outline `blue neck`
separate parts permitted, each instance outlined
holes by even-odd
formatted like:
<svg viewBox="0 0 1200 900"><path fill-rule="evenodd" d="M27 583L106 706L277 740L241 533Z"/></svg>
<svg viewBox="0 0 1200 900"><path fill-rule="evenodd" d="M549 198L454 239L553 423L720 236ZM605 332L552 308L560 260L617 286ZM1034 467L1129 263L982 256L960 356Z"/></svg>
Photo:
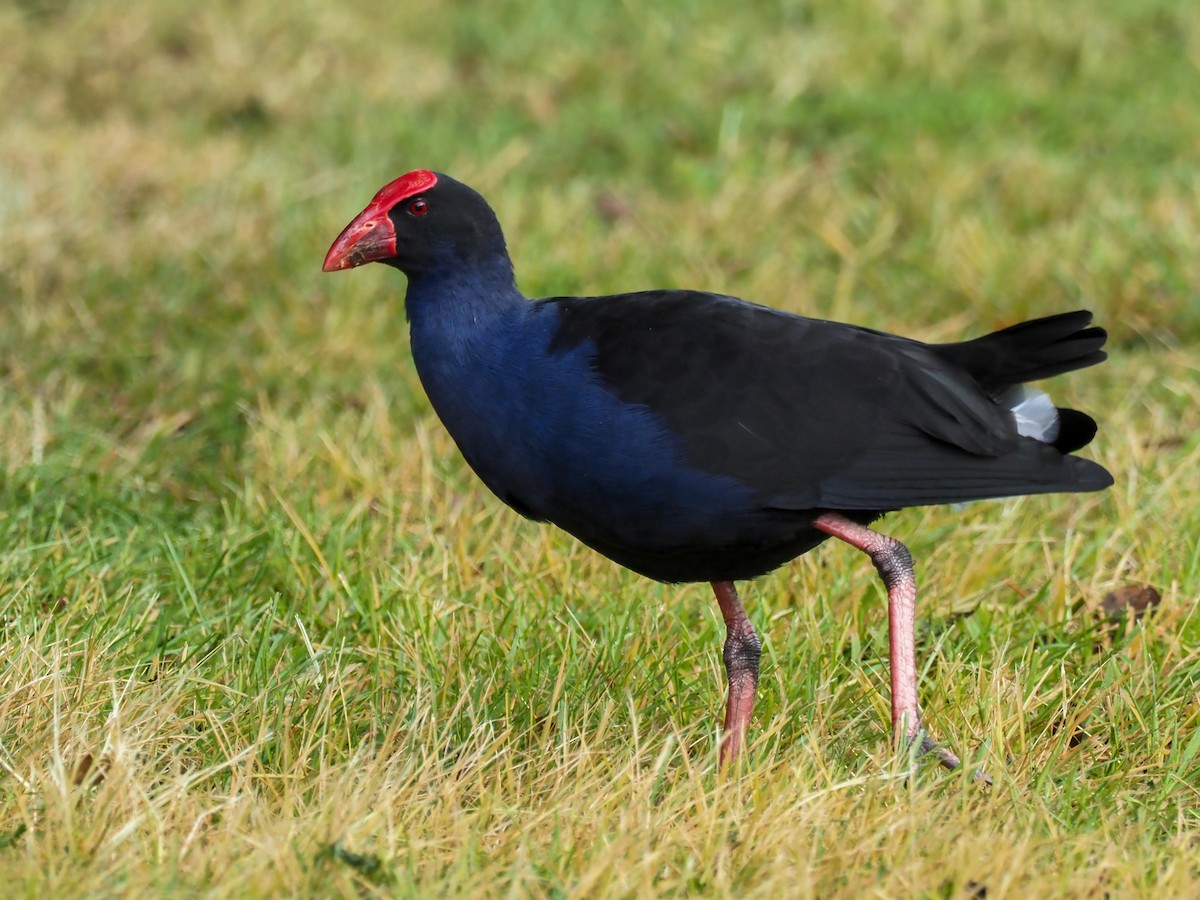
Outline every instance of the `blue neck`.
<svg viewBox="0 0 1200 900"><path fill-rule="evenodd" d="M429 266L424 272L407 272L408 288L405 304L406 314L414 330L471 331L475 325L498 314L510 313L528 302L517 288L511 263L506 254L501 254L486 261L472 261L471 265L455 264Z"/></svg>
<svg viewBox="0 0 1200 900"><path fill-rule="evenodd" d="M405 310L410 323L411 349L418 373L435 410L457 441L482 426L478 418L496 416L495 404L502 403L503 386L520 382L522 371L513 363L522 355L520 345L528 341L523 324L533 305L516 288L510 263L506 257L486 266L432 267L433 274L410 274Z"/></svg>

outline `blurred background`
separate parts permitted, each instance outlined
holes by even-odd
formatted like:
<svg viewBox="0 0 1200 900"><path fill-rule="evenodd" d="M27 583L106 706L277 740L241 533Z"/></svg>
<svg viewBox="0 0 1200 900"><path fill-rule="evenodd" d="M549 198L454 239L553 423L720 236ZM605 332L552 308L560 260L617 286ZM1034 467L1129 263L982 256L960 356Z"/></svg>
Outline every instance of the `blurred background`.
<svg viewBox="0 0 1200 900"><path fill-rule="evenodd" d="M182 493L240 479L253 409L351 403L364 384L378 384L397 418L423 407L406 352L401 279L385 269L332 278L318 272L327 244L382 183L411 168L432 167L471 183L490 199L506 229L521 285L529 296L681 286L718 290L808 314L849 320L939 341L1041 314L1088 306L1112 330L1117 348L1174 346L1200 339L1197 164L1200 160L1200 24L1186 3L888 2L687 2L643 7L628 3L425 2L370 5L302 0L279 10L265 4L19 0L0 9L4 119L0 134L0 360L3 463L9 474L32 458L97 469L135 465L141 478Z"/></svg>

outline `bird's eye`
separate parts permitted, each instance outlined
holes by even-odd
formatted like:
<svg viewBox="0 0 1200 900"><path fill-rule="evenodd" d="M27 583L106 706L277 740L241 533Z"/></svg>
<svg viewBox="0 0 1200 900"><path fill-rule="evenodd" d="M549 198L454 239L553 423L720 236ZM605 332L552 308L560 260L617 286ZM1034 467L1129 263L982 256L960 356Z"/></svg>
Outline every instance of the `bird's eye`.
<svg viewBox="0 0 1200 900"><path fill-rule="evenodd" d="M419 198L411 201L408 205L407 209L409 214L413 216L424 216L428 211L428 203L424 200Z"/></svg>

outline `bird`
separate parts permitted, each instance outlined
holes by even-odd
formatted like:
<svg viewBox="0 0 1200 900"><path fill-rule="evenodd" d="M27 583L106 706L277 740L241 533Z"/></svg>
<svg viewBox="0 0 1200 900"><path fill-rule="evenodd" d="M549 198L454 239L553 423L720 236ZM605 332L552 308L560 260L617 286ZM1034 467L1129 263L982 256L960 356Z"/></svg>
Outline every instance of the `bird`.
<svg viewBox="0 0 1200 900"><path fill-rule="evenodd" d="M379 261L407 276L405 306L415 367L429 401L470 467L498 498L525 518L554 524L619 565L662 583L710 583L724 622L725 712L716 762L722 771L742 756L759 680L761 643L734 584L766 574L834 537L869 555L887 591L893 749L911 761L930 753L947 769L959 767L959 756L937 742L923 726L918 700L914 630L916 593L913 557L901 541L871 527L881 516L905 508L1046 493L1099 491L1114 483L1104 466L1075 454L1097 434L1092 416L1062 407L1028 383L1101 363L1107 334L1085 310L1048 315L962 342L931 344L859 326L802 316L717 293L679 289L529 299L520 291L498 217L480 193L444 174L422 168L385 184L334 240L322 267L329 273Z"/></svg>

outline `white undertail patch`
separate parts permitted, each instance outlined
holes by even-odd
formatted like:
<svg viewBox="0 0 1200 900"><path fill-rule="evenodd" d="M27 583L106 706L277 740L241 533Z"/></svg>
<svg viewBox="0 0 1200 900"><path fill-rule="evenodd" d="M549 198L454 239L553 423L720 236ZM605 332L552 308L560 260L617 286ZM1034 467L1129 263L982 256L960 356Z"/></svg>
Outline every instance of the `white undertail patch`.
<svg viewBox="0 0 1200 900"><path fill-rule="evenodd" d="M1058 437L1060 424L1057 410L1054 404L1046 393L1026 385L1018 385L1006 391L998 397L998 402L1009 410L1013 417L1018 433L1045 443L1051 443Z"/></svg>

